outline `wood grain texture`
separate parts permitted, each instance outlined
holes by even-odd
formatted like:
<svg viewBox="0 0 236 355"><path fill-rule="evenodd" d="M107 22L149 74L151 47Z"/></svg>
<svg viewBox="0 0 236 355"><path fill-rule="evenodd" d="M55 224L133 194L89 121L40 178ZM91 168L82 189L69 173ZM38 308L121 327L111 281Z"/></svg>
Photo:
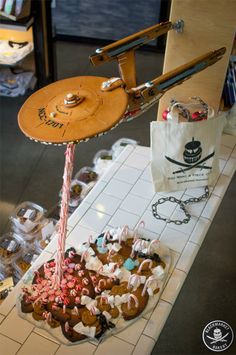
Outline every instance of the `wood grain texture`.
<svg viewBox="0 0 236 355"><path fill-rule="evenodd" d="M179 19L184 19L184 30L182 34L172 31L168 33L164 63L163 74L191 60L197 56L204 54L210 50L214 50L225 46L227 50L223 58L217 63L178 86L167 92L160 100L157 119L162 120L162 113L166 108L172 98L185 102L192 96L199 96L217 111L218 111L230 54L232 48L235 31L236 19L236 0L197 0L172 0L172 4L170 16L170 21L174 22Z"/></svg>

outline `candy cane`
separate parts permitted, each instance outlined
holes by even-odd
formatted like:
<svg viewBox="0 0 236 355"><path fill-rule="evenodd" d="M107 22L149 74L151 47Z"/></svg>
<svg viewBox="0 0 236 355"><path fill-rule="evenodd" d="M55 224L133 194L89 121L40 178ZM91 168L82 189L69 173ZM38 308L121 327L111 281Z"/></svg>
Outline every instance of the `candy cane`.
<svg viewBox="0 0 236 355"><path fill-rule="evenodd" d="M96 293L100 293L101 292L101 288L99 288L98 284L97 287L96 285L94 289Z"/></svg>
<svg viewBox="0 0 236 355"><path fill-rule="evenodd" d="M91 234L88 239L88 244L90 245L91 244L93 240L93 236Z"/></svg>
<svg viewBox="0 0 236 355"><path fill-rule="evenodd" d="M88 278L83 278L82 280L82 284L85 286L86 286L90 283L89 282Z"/></svg>
<svg viewBox="0 0 236 355"><path fill-rule="evenodd" d="M131 293L128 297L128 309L132 308L131 307L131 299L133 299L135 303L135 307L138 308L139 306L139 302L136 296L132 294Z"/></svg>
<svg viewBox="0 0 236 355"><path fill-rule="evenodd" d="M128 289L132 288L130 287L133 286L133 288L137 288L137 284L138 286L141 282L141 277L139 275L133 274L129 277L128 285ZM132 284L132 282L133 280L134 284ZM135 284L136 282L136 286Z"/></svg>
<svg viewBox="0 0 236 355"><path fill-rule="evenodd" d="M120 234L119 235L118 239L119 241L120 246L121 245L122 239L124 234L124 236L127 236L128 232L128 225L125 225L122 229Z"/></svg>
<svg viewBox="0 0 236 355"><path fill-rule="evenodd" d="M52 320L52 313L50 312L49 311L46 317L47 324L48 322L49 324Z"/></svg>
<svg viewBox="0 0 236 355"><path fill-rule="evenodd" d="M138 238L138 231L140 227L144 228L145 227L145 223L142 219L138 224L134 231L134 240L137 240Z"/></svg>
<svg viewBox="0 0 236 355"><path fill-rule="evenodd" d="M147 252L149 254L151 254L151 248L153 244L158 244L159 242L160 241L155 239L151 241L148 247Z"/></svg>
<svg viewBox="0 0 236 355"><path fill-rule="evenodd" d="M73 310L76 315L80 314L79 313L77 306L74 306Z"/></svg>
<svg viewBox="0 0 236 355"><path fill-rule="evenodd" d="M119 263L115 263L111 270L111 272L115 272L116 268L117 270L118 264Z"/></svg>
<svg viewBox="0 0 236 355"><path fill-rule="evenodd" d="M84 270L79 270L77 273L77 274L80 278L84 276Z"/></svg>
<svg viewBox="0 0 236 355"><path fill-rule="evenodd" d="M80 265L82 264L77 263L75 266L75 270L80 270L82 266Z"/></svg>
<svg viewBox="0 0 236 355"><path fill-rule="evenodd" d="M69 332L70 327L68 322L66 322L65 325L65 331L68 332Z"/></svg>
<svg viewBox="0 0 236 355"><path fill-rule="evenodd" d="M104 234L103 238L102 239L102 248L105 248L106 246L106 242L108 237L110 237L110 235L109 231L106 231Z"/></svg>
<svg viewBox="0 0 236 355"><path fill-rule="evenodd" d="M103 266L100 266L97 271L97 275L99 275L99 273L103 272Z"/></svg>
<svg viewBox="0 0 236 355"><path fill-rule="evenodd" d="M89 256L89 254L87 250L83 252L81 256L81 262L83 262L83 260Z"/></svg>
<svg viewBox="0 0 236 355"><path fill-rule="evenodd" d="M75 252L72 250L70 250L68 254L69 258L73 258L75 256Z"/></svg>
<svg viewBox="0 0 236 355"><path fill-rule="evenodd" d="M125 225L122 230L122 234L126 236L128 235L129 229L128 225Z"/></svg>
<svg viewBox="0 0 236 355"><path fill-rule="evenodd" d="M91 275L90 277L93 283L95 283L97 281L97 277L95 275Z"/></svg>
<svg viewBox="0 0 236 355"><path fill-rule="evenodd" d="M153 277L155 276L150 276L145 283L144 287L142 291L142 294L140 295L144 296L146 291L149 286L150 283L154 281L158 284L157 278Z"/></svg>
<svg viewBox="0 0 236 355"><path fill-rule="evenodd" d="M89 295L89 290L87 288L83 288L81 292L82 295Z"/></svg>
<svg viewBox="0 0 236 355"><path fill-rule="evenodd" d="M112 254L114 254L115 253L113 249L111 248L109 251L107 258L108 262L111 258Z"/></svg>
<svg viewBox="0 0 236 355"><path fill-rule="evenodd" d="M138 245L138 244L142 244L142 240L141 239L137 239L134 243L132 247L132 251L130 257L133 258L135 253L135 250Z"/></svg>
<svg viewBox="0 0 236 355"><path fill-rule="evenodd" d="M102 283L105 288L106 284L106 280L104 279L100 279L98 283L98 287L101 288L102 287L101 285Z"/></svg>
<svg viewBox="0 0 236 355"><path fill-rule="evenodd" d="M108 296L102 295L100 299L100 303L102 304L105 299L105 304L108 304Z"/></svg>
<svg viewBox="0 0 236 355"><path fill-rule="evenodd" d="M96 314L96 310L95 306L92 306L90 309L90 313L91 315L95 315Z"/></svg>
<svg viewBox="0 0 236 355"><path fill-rule="evenodd" d="M144 264L149 263L149 269L151 269L152 265L152 260L150 259L145 259L145 261L144 259L142 263L141 263L137 272L140 273L142 270Z"/></svg>
<svg viewBox="0 0 236 355"><path fill-rule="evenodd" d="M65 249L66 231L68 215L68 208L70 197L70 189L73 167L74 156L75 150L75 144L69 143L67 145L64 171L63 177L62 196L60 216L59 226L58 231L57 250L55 270L54 277L54 287L59 287L63 274L62 268L64 263L64 253Z"/></svg>

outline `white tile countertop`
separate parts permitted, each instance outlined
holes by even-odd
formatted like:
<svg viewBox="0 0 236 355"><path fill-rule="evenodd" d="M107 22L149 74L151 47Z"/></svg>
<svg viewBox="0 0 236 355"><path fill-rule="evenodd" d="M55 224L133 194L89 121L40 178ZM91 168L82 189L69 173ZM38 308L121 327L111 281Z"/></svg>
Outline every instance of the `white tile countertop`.
<svg viewBox="0 0 236 355"><path fill-rule="evenodd" d="M150 354L156 342L172 308L218 208L234 173L236 166L236 137L224 135L222 139L220 158L220 167L221 173L208 201L204 201L190 206L191 219L189 223L181 225L169 224L155 219L152 214L151 206L159 197L170 196L186 199L190 196L200 196L203 192L203 188L189 189L172 193L155 193L152 183L150 171L150 148L139 146L127 146L105 174L101 178L70 218L68 222L67 247L74 246L79 242L87 241L89 235L97 236L107 227L115 227L127 224L133 229L142 219L145 223L145 233L150 239L158 238L171 249L173 261L166 286L156 307L123 331L106 339L98 344L92 340L79 345L69 346L62 345L45 331L34 326L18 316L15 307L15 300L18 291L22 286L20 281L0 307L0 354L5 355L17 354L22 355L63 355L79 353L85 355L117 355L122 353L130 355ZM160 206L159 213L166 217L183 219L182 213L176 204L168 203ZM56 251L56 237L35 262L38 266L49 259Z"/></svg>

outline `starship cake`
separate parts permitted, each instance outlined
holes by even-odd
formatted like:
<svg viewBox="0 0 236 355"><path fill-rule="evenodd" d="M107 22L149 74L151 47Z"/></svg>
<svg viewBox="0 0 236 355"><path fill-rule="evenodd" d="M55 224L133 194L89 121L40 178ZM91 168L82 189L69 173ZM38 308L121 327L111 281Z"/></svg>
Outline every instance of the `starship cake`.
<svg viewBox="0 0 236 355"><path fill-rule="evenodd" d="M126 226L122 228L110 229L95 238L89 237L88 241L69 249L65 253L65 265L63 269L63 275L60 285L55 288L53 282L53 277L55 270L55 260L51 259L36 270L29 273L24 282L24 286L17 303L19 314L37 326L43 327L64 344L76 344L88 338L100 339L120 331L147 312L154 308L159 298L169 270L171 260L169 250L157 240L146 239Z"/></svg>

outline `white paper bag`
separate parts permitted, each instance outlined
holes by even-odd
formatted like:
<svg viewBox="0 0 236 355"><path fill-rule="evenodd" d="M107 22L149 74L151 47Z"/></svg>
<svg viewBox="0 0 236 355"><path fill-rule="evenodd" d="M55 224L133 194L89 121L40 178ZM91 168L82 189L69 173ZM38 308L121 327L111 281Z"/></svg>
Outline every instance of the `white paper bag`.
<svg viewBox="0 0 236 355"><path fill-rule="evenodd" d="M219 115L218 117L197 122L177 122L173 120L167 121L159 121L151 122L151 167L152 175L155 191L172 191L209 185L214 185L219 175L219 165L218 158L222 131L225 123L225 118Z"/></svg>

